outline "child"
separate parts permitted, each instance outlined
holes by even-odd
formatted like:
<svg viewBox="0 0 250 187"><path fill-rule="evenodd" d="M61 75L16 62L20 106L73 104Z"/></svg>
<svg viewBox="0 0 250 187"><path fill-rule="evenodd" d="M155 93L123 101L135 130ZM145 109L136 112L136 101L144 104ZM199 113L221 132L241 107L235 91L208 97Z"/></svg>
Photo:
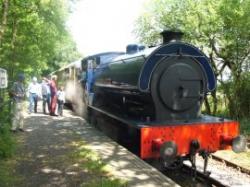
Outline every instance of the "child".
<svg viewBox="0 0 250 187"><path fill-rule="evenodd" d="M58 101L57 99L58 103L58 115L62 116L63 114L63 108L65 101L65 95L64 88L62 85L57 92Z"/></svg>

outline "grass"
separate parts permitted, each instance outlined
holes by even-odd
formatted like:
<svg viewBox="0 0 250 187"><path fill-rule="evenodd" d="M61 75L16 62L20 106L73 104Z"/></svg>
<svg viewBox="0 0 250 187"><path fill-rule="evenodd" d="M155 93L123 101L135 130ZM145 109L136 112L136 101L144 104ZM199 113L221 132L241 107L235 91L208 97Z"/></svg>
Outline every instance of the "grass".
<svg viewBox="0 0 250 187"><path fill-rule="evenodd" d="M0 106L0 160L6 158L11 157L14 151L14 147L15 142L12 137L12 134L10 133L11 119L11 113L9 110L9 102L5 102L5 104Z"/></svg>
<svg viewBox="0 0 250 187"><path fill-rule="evenodd" d="M14 169L16 164L16 160L15 159L11 159L7 158L9 159L1 159L0 162L0 186L9 186L11 187L16 185L14 184L18 184L19 180L21 180L21 177L16 175L12 175L14 174Z"/></svg>
<svg viewBox="0 0 250 187"><path fill-rule="evenodd" d="M15 186L15 184L18 184L22 177L15 174L14 173L15 169L14 169L17 163L17 159L15 155L15 152L17 148L18 144L18 139L13 137L9 130L9 128L7 125L3 128L1 128L0 139L0 154L1 152L0 159L0 186Z"/></svg>
<svg viewBox="0 0 250 187"><path fill-rule="evenodd" d="M17 160L14 157L16 149L17 144L16 143L17 139L13 137L9 130L10 130L10 128L8 124L7 124L0 126L0 186L15 186L15 184L17 184L20 179L20 176L14 175L14 169L16 165Z"/></svg>
<svg viewBox="0 0 250 187"><path fill-rule="evenodd" d="M82 185L82 187L117 187L122 186L120 187L125 187L128 185L125 183L120 183L122 182L118 179L112 179L103 177L101 178L97 181L95 180L96 181L92 181L88 184Z"/></svg>
<svg viewBox="0 0 250 187"><path fill-rule="evenodd" d="M5 102L4 105L1 105L0 110L0 186L13 186L14 182L12 170L11 168L13 168L15 164L15 160L10 159L13 155L15 151L15 140L12 135L10 131L11 121L11 114L9 110L9 102ZM4 98L7 99L3 101L5 101L9 98ZM17 176L16 179L18 178Z"/></svg>
<svg viewBox="0 0 250 187"><path fill-rule="evenodd" d="M88 177L85 178L89 179L80 186L82 187L123 187L127 186L127 185L126 181L119 179L114 178L110 173L108 166L102 162L96 153L86 148L84 143L82 142L74 142L74 144L77 148L77 150L70 154L68 158L75 163L79 163L80 168L86 172L88 176Z"/></svg>
<svg viewBox="0 0 250 187"><path fill-rule="evenodd" d="M0 160L6 158L11 157L13 155L15 146L15 142L12 137L10 132L10 128L9 125L5 125L5 124L0 126Z"/></svg>

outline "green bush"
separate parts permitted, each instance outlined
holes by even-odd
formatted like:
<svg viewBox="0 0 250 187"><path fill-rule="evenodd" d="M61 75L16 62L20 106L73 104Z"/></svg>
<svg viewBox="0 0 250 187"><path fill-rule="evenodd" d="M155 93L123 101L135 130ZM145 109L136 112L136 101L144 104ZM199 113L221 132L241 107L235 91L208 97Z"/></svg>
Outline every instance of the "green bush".
<svg viewBox="0 0 250 187"><path fill-rule="evenodd" d="M0 107L0 144L0 159L6 158L11 156L14 150L14 141L12 135L10 131L11 121L11 114L9 108L9 103L7 102L5 106ZM4 101L8 101L7 99Z"/></svg>
<svg viewBox="0 0 250 187"><path fill-rule="evenodd" d="M240 122L240 133L247 136L250 136L250 118L247 119L246 117L245 119L241 119Z"/></svg>
<svg viewBox="0 0 250 187"><path fill-rule="evenodd" d="M1 125L0 132L0 159L2 158L6 158L11 156L13 152L14 146L14 142L9 131L9 126L7 125L3 125L2 127Z"/></svg>
<svg viewBox="0 0 250 187"><path fill-rule="evenodd" d="M232 117L236 119L241 119L250 118L250 101L249 97L250 89L250 73L243 73L239 80L235 81L232 80L223 85L223 90L225 95L226 95L228 102L228 109L230 117Z"/></svg>

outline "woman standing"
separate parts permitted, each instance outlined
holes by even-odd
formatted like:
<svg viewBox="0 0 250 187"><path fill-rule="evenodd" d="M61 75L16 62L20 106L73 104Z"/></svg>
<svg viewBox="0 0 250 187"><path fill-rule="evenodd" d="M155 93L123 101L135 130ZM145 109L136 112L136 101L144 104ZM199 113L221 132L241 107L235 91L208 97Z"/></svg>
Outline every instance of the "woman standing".
<svg viewBox="0 0 250 187"><path fill-rule="evenodd" d="M55 116L56 116L55 112L57 103L57 88L56 84L57 76L55 75L53 75L51 80L50 83L50 92L51 96L50 111L50 115Z"/></svg>

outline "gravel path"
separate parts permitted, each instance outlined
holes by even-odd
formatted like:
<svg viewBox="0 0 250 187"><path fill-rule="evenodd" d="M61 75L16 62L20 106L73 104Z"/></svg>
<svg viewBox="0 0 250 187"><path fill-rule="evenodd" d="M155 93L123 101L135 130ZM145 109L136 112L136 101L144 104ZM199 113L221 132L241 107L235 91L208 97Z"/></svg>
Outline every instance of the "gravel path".
<svg viewBox="0 0 250 187"><path fill-rule="evenodd" d="M26 117L25 132L21 132L17 134L17 138L21 146L17 148L17 164L15 172L14 172L18 182L18 186L23 187L43 187L58 186L62 187L67 186L80 186L88 176L82 169L78 167L78 164L71 160L70 154L76 149L74 143L81 140L80 136L76 134L76 131L83 127L83 120L77 117L73 117L69 115L65 117L53 117L40 114L32 115Z"/></svg>

